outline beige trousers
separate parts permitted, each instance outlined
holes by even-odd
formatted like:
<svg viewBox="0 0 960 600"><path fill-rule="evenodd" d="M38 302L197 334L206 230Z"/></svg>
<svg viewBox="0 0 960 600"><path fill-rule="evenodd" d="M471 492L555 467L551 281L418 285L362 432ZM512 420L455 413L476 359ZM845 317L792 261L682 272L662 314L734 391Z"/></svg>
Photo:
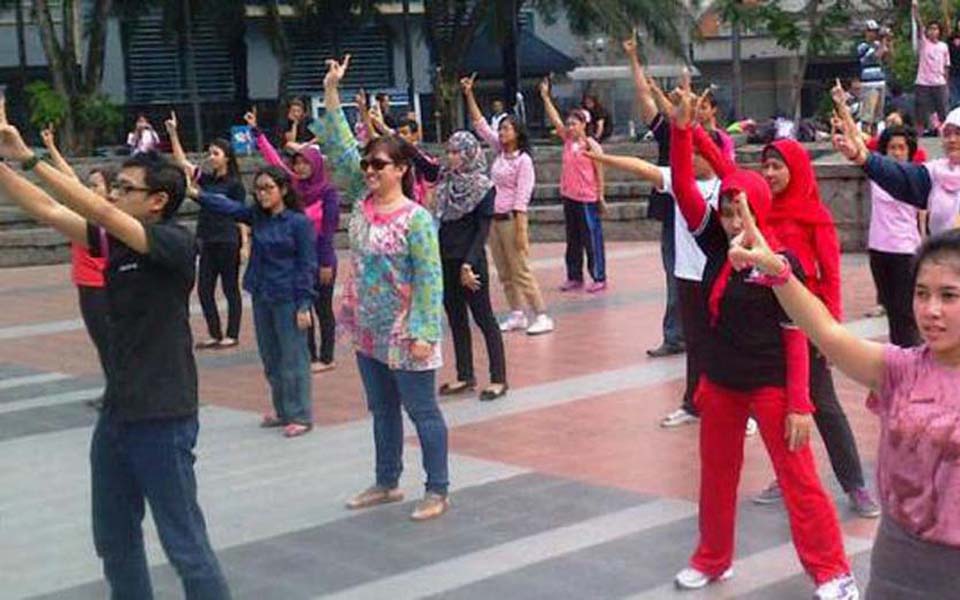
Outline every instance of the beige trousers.
<svg viewBox="0 0 960 600"><path fill-rule="evenodd" d="M489 239L489 246L508 303L512 311L524 310L524 301L537 314L546 313L546 307L537 282L530 268L527 255L520 252L516 242L516 223L515 219L501 220L494 219L492 223Z"/></svg>

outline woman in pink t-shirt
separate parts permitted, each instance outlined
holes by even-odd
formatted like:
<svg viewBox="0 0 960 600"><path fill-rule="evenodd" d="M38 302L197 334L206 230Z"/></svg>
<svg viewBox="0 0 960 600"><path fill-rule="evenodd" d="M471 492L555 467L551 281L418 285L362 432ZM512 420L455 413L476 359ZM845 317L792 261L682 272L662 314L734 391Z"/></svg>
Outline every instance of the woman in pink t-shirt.
<svg viewBox="0 0 960 600"><path fill-rule="evenodd" d="M951 230L932 238L919 250L913 288L913 310L924 345L907 349L860 338L838 323L818 298L791 274L789 265L771 251L757 228L749 211L741 208L738 212L745 223L745 234L730 248L729 257L734 268L755 268L764 284L772 286L785 311L839 370L872 390L866 406L880 418L881 431L877 463L877 479L883 518L873 547L867 599L872 600L957 598L957 574L960 570L960 230Z"/></svg>
<svg viewBox="0 0 960 600"><path fill-rule="evenodd" d="M590 117L588 112L578 107L569 111L565 123L551 100L549 79L545 79L538 85L547 116L564 143L560 187L566 226L566 258L567 280L560 288L562 292L583 288L583 255L587 257L587 267L593 281L585 290L594 293L606 290L605 258L601 216L606 211L603 167L589 158L585 151L600 152L600 144L587 135L587 127Z"/></svg>

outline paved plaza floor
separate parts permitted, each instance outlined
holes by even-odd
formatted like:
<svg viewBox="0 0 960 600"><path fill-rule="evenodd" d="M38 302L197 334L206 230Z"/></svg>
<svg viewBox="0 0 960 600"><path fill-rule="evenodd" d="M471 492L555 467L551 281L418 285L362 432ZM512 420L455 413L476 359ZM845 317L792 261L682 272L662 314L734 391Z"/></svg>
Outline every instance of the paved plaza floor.
<svg viewBox="0 0 960 600"><path fill-rule="evenodd" d="M696 541L698 480L697 425L669 431L658 428L658 418L677 407L683 387L683 358L649 359L644 350L659 344L665 292L657 244L623 243L608 246L609 291L598 296L554 291L564 277L560 244L535 245L534 267L558 326L552 335L533 337L514 332L505 338L511 392L501 401L481 404L473 394L442 402L450 430L451 512L440 520L419 524L407 520L413 503L423 491L416 436L407 437L403 485L408 501L362 512L346 511L343 501L372 482L372 435L354 359L346 339L338 341L336 370L314 376L313 399L319 427L306 437L290 440L256 425L268 398L247 307L239 349L200 353L201 425L197 465L201 499L213 543L237 599L381 598L524 599L528 598L771 599L811 598L813 588L795 556L783 507L753 505L748 498L770 482L773 473L759 437L748 438L741 487L735 578L700 592L675 592L671 578L685 563ZM94 413L83 401L99 395L102 385L93 351L83 329L67 266L0 270L0 599L35 598L74 600L105 597L106 589L91 541L88 448ZM835 481L819 437L812 441L821 474L835 500L858 581L865 585L876 522L855 517ZM850 324L861 336L884 337L885 322L862 317L876 300L865 255L846 255L843 262L845 307ZM865 391L837 373L837 385L857 438L868 479L872 480L879 424L863 406ZM178 580L166 561L148 517L145 532L157 598L181 598ZM486 384L485 353L478 330L474 338L478 377ZM445 362L438 381L452 379L452 345L445 339ZM505 306L495 278L492 293L498 312ZM195 310L194 335L206 334Z"/></svg>

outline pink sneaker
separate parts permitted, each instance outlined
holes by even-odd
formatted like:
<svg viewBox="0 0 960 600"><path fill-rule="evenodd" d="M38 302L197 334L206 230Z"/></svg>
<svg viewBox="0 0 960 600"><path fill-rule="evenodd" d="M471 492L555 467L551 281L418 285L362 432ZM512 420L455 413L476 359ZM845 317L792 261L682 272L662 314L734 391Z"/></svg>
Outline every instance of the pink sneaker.
<svg viewBox="0 0 960 600"><path fill-rule="evenodd" d="M607 284L605 280L600 282L594 282L590 284L586 287L586 293L596 293L604 291L607 289Z"/></svg>
<svg viewBox="0 0 960 600"><path fill-rule="evenodd" d="M567 280L558 288L560 292L565 292L577 290L583 288L583 281Z"/></svg>

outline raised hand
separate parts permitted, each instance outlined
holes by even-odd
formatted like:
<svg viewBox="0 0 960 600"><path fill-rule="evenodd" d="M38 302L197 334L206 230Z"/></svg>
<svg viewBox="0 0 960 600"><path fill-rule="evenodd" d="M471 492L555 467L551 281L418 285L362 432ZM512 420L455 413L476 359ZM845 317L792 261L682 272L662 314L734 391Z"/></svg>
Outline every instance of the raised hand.
<svg viewBox="0 0 960 600"><path fill-rule="evenodd" d="M257 128L257 113L255 106L250 108L252 109L244 114L244 121L249 127L253 128Z"/></svg>
<svg viewBox="0 0 960 600"><path fill-rule="evenodd" d="M636 38L636 30L634 30L629 38L622 41L622 47L625 53L629 57L633 57L637 56L637 52L638 48Z"/></svg>
<svg viewBox="0 0 960 600"><path fill-rule="evenodd" d="M53 125L54 124L50 123L41 132L41 137L44 144L48 149L55 146L55 135Z"/></svg>
<svg viewBox="0 0 960 600"><path fill-rule="evenodd" d="M169 136L176 135L178 131L178 120L175 111L171 111L170 116L167 120L164 121L165 128Z"/></svg>
<svg viewBox="0 0 960 600"><path fill-rule="evenodd" d="M538 83L538 90L542 98L543 97L549 97L550 93L551 83L549 77L545 77Z"/></svg>
<svg viewBox="0 0 960 600"><path fill-rule="evenodd" d="M341 62L334 59L328 59L326 62L328 70L324 78L324 87L338 87L346 73L350 63L351 55L347 53Z"/></svg>
<svg viewBox="0 0 960 600"><path fill-rule="evenodd" d="M835 84L831 89L831 97L837 110L840 111L848 110L847 101L847 94L842 85L839 79L835 79Z"/></svg>
<svg viewBox="0 0 960 600"><path fill-rule="evenodd" d="M462 90L464 94L472 94L477 73L475 72L469 77L465 77L461 78L459 82Z"/></svg>
<svg viewBox="0 0 960 600"><path fill-rule="evenodd" d="M756 267L767 275L779 273L783 266L782 260L772 251L757 225L745 194L741 192L734 197L735 208L743 226L742 232L731 241L728 257L734 269L739 270L752 267Z"/></svg>
<svg viewBox="0 0 960 600"><path fill-rule="evenodd" d="M25 144L19 131L13 125L9 124L6 114L5 98L0 95L0 157L11 160L24 161L32 158L33 153Z"/></svg>

